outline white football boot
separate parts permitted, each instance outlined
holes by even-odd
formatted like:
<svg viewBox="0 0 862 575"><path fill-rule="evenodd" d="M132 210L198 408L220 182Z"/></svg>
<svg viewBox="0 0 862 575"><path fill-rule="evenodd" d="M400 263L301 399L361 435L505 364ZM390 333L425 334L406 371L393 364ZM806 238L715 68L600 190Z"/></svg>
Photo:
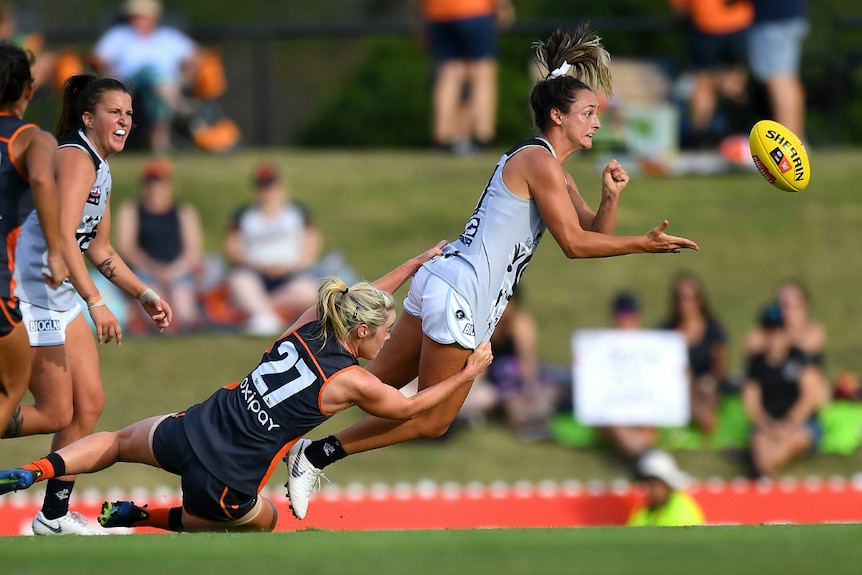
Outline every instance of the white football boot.
<svg viewBox="0 0 862 575"><path fill-rule="evenodd" d="M288 470L288 480L285 485L293 514L298 519L302 520L306 515L311 495L314 491L320 491L320 479L322 478L331 483L321 470L313 466L305 456L305 450L312 442L307 439L301 439L292 446L285 458Z"/></svg>
<svg viewBox="0 0 862 575"><path fill-rule="evenodd" d="M58 536L73 535L82 536L105 535L105 533L98 532L87 527L87 520L84 516L77 512L69 512L65 515L55 519L47 519L40 509L35 517L32 524L32 528L34 535L43 536Z"/></svg>

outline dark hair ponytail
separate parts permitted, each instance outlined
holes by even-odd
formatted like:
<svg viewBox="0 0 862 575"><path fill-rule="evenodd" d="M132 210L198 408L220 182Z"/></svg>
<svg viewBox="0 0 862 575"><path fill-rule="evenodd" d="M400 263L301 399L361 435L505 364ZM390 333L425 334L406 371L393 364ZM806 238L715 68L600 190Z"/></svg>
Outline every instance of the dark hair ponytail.
<svg viewBox="0 0 862 575"><path fill-rule="evenodd" d="M595 92L602 92L609 97L613 94L610 67L610 55L601 43L599 36L592 32L588 24L583 24L570 34L558 28L545 42L536 42L532 45L536 51L536 59L540 69L547 70L547 75L534 86L530 100L535 126L543 134L550 124L549 115L550 109L556 107L564 113L569 111L578 91L585 89Z"/></svg>

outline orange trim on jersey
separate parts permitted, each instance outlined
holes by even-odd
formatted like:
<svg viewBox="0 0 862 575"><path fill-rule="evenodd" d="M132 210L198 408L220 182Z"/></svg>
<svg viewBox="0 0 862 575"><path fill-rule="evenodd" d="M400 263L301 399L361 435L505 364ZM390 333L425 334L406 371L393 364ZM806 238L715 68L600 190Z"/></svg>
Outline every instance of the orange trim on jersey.
<svg viewBox="0 0 862 575"><path fill-rule="evenodd" d="M300 342L306 350L314 363L318 371L323 378L323 383L318 394L318 408L320 413L328 417L332 417L335 413L330 413L323 409L322 404L322 395L325 388L332 378L350 369L360 367L362 366L357 365L349 366L338 371L328 377L325 375L322 368L318 362L316 356L311 350L306 341L299 334L295 334L295 336Z"/></svg>
<svg viewBox="0 0 862 575"><path fill-rule="evenodd" d="M6 257L10 274L9 293L12 300L17 303L17 299L14 295L16 283L14 278L15 256L15 251L21 231L21 226L18 226L9 232L6 237L6 244L7 252Z"/></svg>
<svg viewBox="0 0 862 575"><path fill-rule="evenodd" d="M424 0L422 4L422 14L425 19L433 21L447 21L465 19L493 15L496 11L496 4L495 0Z"/></svg>
<svg viewBox="0 0 862 575"><path fill-rule="evenodd" d="M14 297L10 299L0 298L0 309L8 324L12 326L12 328L9 333L0 335L0 340L4 339L13 333L17 327L24 322L15 320L10 316L8 304L17 305L17 298Z"/></svg>
<svg viewBox="0 0 862 575"><path fill-rule="evenodd" d="M294 334L306 350L309 356L312 360L318 371L323 378L325 383L328 379L323 370L321 366L317 360L316 356L311 350L309 346L303 337L298 334Z"/></svg>
<svg viewBox="0 0 862 575"><path fill-rule="evenodd" d="M32 128L39 128L35 123L26 123L21 126L8 138L0 138L0 141L7 142L7 152L10 160L13 166L21 177L26 181L29 182L29 178L26 174L22 166L20 166L14 153L14 142L24 130Z"/></svg>
<svg viewBox="0 0 862 575"><path fill-rule="evenodd" d="M275 454L268 467L260 483L256 488L259 494L263 489L276 469L283 460L291 448L300 438L296 438L287 443Z"/></svg>
<svg viewBox="0 0 862 575"><path fill-rule="evenodd" d="M364 369L359 365L353 365L344 368L333 374L331 378L325 382L321 387L320 392L318 396L318 407L321 412L322 413L330 417L336 414L338 412L330 413L324 410L322 404L322 397L324 389L328 385L330 380L335 377L348 371L355 369Z"/></svg>

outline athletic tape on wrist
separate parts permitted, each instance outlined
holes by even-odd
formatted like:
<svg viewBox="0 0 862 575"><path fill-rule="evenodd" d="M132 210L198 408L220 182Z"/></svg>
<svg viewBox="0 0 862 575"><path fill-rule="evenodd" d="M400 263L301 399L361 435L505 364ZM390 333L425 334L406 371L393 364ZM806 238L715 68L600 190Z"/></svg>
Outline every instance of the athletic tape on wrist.
<svg viewBox="0 0 862 575"><path fill-rule="evenodd" d="M106 304L103 299L103 298L99 297L95 302L91 303L87 302L87 308L90 309L100 306L105 306Z"/></svg>
<svg viewBox="0 0 862 575"><path fill-rule="evenodd" d="M143 304L154 303L160 299L160 297L155 291L150 288L146 288L138 297L138 300Z"/></svg>

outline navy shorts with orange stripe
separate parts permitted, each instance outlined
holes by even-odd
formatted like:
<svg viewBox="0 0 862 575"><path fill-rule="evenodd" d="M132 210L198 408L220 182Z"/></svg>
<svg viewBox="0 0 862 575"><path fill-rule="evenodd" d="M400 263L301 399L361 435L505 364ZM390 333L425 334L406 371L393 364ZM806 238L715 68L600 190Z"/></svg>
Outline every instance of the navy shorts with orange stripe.
<svg viewBox="0 0 862 575"><path fill-rule="evenodd" d="M254 508L258 499L258 494L244 494L232 489L216 478L202 464L195 455L184 431L185 417L181 415L166 417L158 426L153 435L153 454L162 468L181 477L183 509L188 513L199 518L214 521L234 521L244 516Z"/></svg>
<svg viewBox="0 0 862 575"><path fill-rule="evenodd" d="M16 327L20 325L22 321L22 317L17 298L0 298L0 338L4 337L13 331Z"/></svg>

